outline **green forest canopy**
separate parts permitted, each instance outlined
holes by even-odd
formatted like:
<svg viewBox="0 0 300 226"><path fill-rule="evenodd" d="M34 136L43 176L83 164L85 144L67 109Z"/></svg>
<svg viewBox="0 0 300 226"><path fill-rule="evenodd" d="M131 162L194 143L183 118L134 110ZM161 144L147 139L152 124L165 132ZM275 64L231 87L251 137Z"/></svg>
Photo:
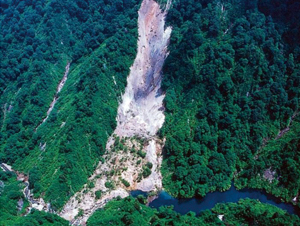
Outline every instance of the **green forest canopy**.
<svg viewBox="0 0 300 226"><path fill-rule="evenodd" d="M16 174L9 172L3 172L0 168L0 226L32 226L45 225L43 226L53 225L68 226L70 223L54 214L37 211L33 209L28 215L24 216L27 212L27 208L29 205L22 192L21 192L24 187L23 183L16 180ZM20 206L19 204L20 200L22 200Z"/></svg>
<svg viewBox="0 0 300 226"><path fill-rule="evenodd" d="M104 151L107 139L112 132L115 126L116 111L119 98L124 89L126 79L136 51L138 1L127 1L122 5L109 1L54 1L1 1L0 32L1 60L0 99L0 104L2 108L0 115L0 161L13 165L14 169L27 173L30 179L30 187L36 196L43 194L45 200L51 202L54 208L61 208L68 198L82 187L94 170ZM35 131L37 127L42 121L54 96L58 83L62 79L67 62L71 62L69 77L63 89L59 94L57 103L50 116L44 124Z"/></svg>
<svg viewBox="0 0 300 226"><path fill-rule="evenodd" d="M136 226L157 225L172 225L176 226L185 225L209 225L214 226L221 225L262 225L266 226L287 225L300 225L300 220L298 216L288 214L275 206L260 203L259 201L248 199L241 199L238 203L218 204L211 210L202 211L198 217L194 212L190 212L185 215L181 215L173 210L172 207L161 207L157 210L144 205L145 200L141 197L136 198L128 197L122 200L115 200L110 202L102 209L96 211L89 219L86 226L117 225L132 225Z"/></svg>
<svg viewBox="0 0 300 226"><path fill-rule="evenodd" d="M288 35L300 35L293 29L294 21L288 22L279 17L272 19L273 10L265 11L267 6L272 9L272 1L254 3L233 1L179 1L174 4L167 17L168 21L174 28L170 46L170 54L165 63L164 72L163 88L166 92L165 104L166 108L166 121L160 132L162 137L166 137L164 166L163 171L165 188L175 196L184 197L203 196L208 192L218 190L223 191L229 188L233 179L239 188L246 187L263 188L289 202L298 195L300 182L300 163L297 151L298 136L291 131L297 131L298 125L299 81L299 42L289 42ZM293 134L293 138L286 138L287 134L276 140L279 131L292 127L288 135ZM262 175L269 169L275 174L271 182ZM288 149L278 143L287 143ZM294 33L286 32L290 26ZM290 5L289 0L281 5ZM299 3L292 6L299 9ZM291 13L297 19L299 14Z"/></svg>
<svg viewBox="0 0 300 226"><path fill-rule="evenodd" d="M160 132L160 137L166 137L163 168L164 186L172 195L179 197L205 196L208 192L218 190L223 191L229 188L233 179L237 188L250 187L264 189L290 203L300 192L300 165L298 149L299 117L298 113L300 80L300 40L299 17L300 3L289 0L242 1L236 0L211 1L175 0L168 14L167 21L173 28L168 57L163 70L164 76L162 89L166 92L165 105L166 122ZM41 196L56 209L60 209L68 199L85 184L104 152L107 139L114 129L118 102L126 84L126 78L136 53L137 27L137 11L141 1L133 0L124 1L42 0L11 1L0 0L0 104L2 109L0 115L0 162L11 164L16 169L29 174L30 186L36 196ZM35 132L44 117L53 98L67 62L71 62L69 77L48 120ZM270 180L263 177L267 169L275 174ZM287 128L288 132L278 137L279 132Z"/></svg>

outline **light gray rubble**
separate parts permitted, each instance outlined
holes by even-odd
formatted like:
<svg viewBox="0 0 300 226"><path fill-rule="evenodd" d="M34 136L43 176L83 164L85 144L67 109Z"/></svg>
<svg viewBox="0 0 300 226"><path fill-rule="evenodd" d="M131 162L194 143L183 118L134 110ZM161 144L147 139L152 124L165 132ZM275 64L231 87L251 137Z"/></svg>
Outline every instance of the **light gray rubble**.
<svg viewBox="0 0 300 226"><path fill-rule="evenodd" d="M160 91L162 76L162 68L164 61L168 54L167 48L172 30L170 27L165 28L165 19L170 3L167 4L165 10L161 9L158 3L153 0L143 0L140 10L138 12L138 32L139 36L138 43L137 55L133 64L130 69L130 73L127 79L127 85L118 109L117 119L117 126L113 134L108 140L106 147L106 152L104 156L104 162L100 162L94 173L89 179L90 183L93 183L94 187L90 188L86 184L82 191L76 193L68 202L59 215L68 220L74 225L84 224L96 209L104 206L106 202L117 196L124 197L128 196L131 190L141 190L146 192L158 190L162 190L162 178L160 170L162 159L161 151L165 142L156 137L157 131L162 127L165 118L163 113L164 109L163 104L164 94ZM145 176L141 176L146 164L151 165L151 170L150 175ZM113 189L108 189L105 184L112 181L114 185ZM101 198L96 199L95 192L101 190L102 194ZM123 140L122 148L120 150L119 140ZM124 179L128 182L129 186L125 186ZM145 157L138 156L137 151Z"/></svg>

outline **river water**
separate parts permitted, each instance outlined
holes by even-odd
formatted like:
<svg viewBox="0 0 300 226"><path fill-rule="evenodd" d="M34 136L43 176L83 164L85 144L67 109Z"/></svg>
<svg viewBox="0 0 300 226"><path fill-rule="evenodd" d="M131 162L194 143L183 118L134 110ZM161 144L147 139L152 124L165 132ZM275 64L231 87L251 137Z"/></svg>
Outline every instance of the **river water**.
<svg viewBox="0 0 300 226"><path fill-rule="evenodd" d="M300 209L293 205L281 202L279 199L272 195L270 195L263 191L256 189L246 189L238 190L232 185L230 189L224 192L215 192L209 193L203 198L198 198L178 199L171 196L167 192L163 191L159 194L158 198L149 203L149 206L153 208L158 208L162 206L173 206L175 211L181 214L185 214L191 211L195 212L198 215L201 211L213 208L217 203L237 202L241 199L248 198L259 200L260 202L274 205L286 211L291 214L295 214L300 216ZM134 191L130 194L134 197L141 194L146 196L146 193L139 191Z"/></svg>

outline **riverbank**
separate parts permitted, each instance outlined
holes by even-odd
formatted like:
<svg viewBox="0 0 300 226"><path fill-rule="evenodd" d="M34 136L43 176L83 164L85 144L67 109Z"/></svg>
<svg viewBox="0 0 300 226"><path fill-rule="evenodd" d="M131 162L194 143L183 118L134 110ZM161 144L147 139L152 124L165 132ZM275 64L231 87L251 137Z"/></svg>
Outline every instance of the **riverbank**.
<svg viewBox="0 0 300 226"><path fill-rule="evenodd" d="M217 192L208 193L205 197L201 198L188 198L178 199L171 196L171 195L164 191L155 196L155 198L148 203L148 206L157 209L162 206L173 206L173 210L181 214L185 214L190 211L194 212L198 214L202 211L207 210L212 208L219 203L237 203L241 199L249 198L251 199L258 200L262 203L269 204L273 205L281 209L286 211L290 214L294 214L300 216L300 209L296 206L289 203L284 203L278 198L272 195L268 194L264 191L256 189L245 189L237 190L233 184L230 189L224 192ZM136 197L139 195L147 196L147 192L134 191L130 194L134 197Z"/></svg>

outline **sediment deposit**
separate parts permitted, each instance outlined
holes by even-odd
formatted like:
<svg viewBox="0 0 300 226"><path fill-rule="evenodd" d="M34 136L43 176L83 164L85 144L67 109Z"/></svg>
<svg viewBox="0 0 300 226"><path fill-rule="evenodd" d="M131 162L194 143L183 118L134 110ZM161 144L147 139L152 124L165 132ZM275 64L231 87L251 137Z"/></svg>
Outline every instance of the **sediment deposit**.
<svg viewBox="0 0 300 226"><path fill-rule="evenodd" d="M113 134L108 140L106 148L106 152L103 157L104 161L99 163L94 173L89 179L89 183L93 183L92 189L87 185L79 192L74 195L65 206L60 215L64 218L70 221L74 225L84 224L92 213L97 209L103 207L107 201L118 196L123 198L129 195L129 191L134 190L142 190L148 192L162 189L162 177L160 171L162 160L161 154L164 142L156 136L157 131L161 128L164 122L163 105L164 94L160 91L162 76L162 68L164 61L168 54L167 48L172 30L170 27L165 28L165 18L170 4L168 3L165 10L161 9L158 3L152 0L144 0L138 13L138 32L139 36L138 43L137 55L133 64L130 69L130 73L127 79L127 85L118 109L117 119L117 126ZM95 198L96 191L101 191L101 198ZM80 216L77 215L81 212Z"/></svg>

